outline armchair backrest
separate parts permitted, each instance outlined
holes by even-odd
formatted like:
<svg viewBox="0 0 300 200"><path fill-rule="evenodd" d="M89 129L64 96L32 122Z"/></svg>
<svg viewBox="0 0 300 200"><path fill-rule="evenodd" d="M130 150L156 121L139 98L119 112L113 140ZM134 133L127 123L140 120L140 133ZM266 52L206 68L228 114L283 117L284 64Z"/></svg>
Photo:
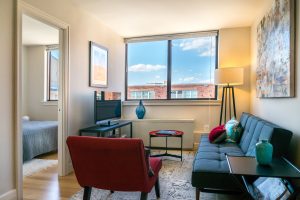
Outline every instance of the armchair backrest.
<svg viewBox="0 0 300 200"><path fill-rule="evenodd" d="M112 138L102 138L78 136L70 136L67 140L73 166L79 184L83 187L93 187L103 189L121 191L142 191L146 186L148 178L144 153L144 148L143 141L140 139Z"/></svg>

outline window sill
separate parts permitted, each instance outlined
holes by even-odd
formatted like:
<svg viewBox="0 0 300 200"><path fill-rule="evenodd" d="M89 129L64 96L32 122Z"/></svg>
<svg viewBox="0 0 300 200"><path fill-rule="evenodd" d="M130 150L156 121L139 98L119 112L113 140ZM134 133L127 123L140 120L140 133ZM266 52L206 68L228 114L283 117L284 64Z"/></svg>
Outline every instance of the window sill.
<svg viewBox="0 0 300 200"><path fill-rule="evenodd" d="M143 100L143 105L148 106L219 106L221 105L221 101L219 100ZM133 100L129 101L123 101L123 106L136 106L139 104L139 100Z"/></svg>
<svg viewBox="0 0 300 200"><path fill-rule="evenodd" d="M58 106L58 101L41 101L41 105L46 106Z"/></svg>

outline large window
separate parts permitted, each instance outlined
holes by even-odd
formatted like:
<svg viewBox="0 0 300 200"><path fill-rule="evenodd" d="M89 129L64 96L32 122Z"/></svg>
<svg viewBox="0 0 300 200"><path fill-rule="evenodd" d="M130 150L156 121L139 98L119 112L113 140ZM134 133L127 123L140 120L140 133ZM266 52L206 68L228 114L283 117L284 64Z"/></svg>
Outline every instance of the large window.
<svg viewBox="0 0 300 200"><path fill-rule="evenodd" d="M164 40L164 37L154 38L156 37L134 40L127 39L127 64L126 99L130 100L137 99L216 99L216 87L214 84L214 73L217 63L217 40L218 36L216 32L211 33L200 34L192 34L191 36L183 35L178 36L174 35Z"/></svg>
<svg viewBox="0 0 300 200"><path fill-rule="evenodd" d="M59 50L55 48L53 49L48 49L47 52L47 77L46 75L47 82L46 87L47 95L47 101L56 101L58 100L59 74Z"/></svg>

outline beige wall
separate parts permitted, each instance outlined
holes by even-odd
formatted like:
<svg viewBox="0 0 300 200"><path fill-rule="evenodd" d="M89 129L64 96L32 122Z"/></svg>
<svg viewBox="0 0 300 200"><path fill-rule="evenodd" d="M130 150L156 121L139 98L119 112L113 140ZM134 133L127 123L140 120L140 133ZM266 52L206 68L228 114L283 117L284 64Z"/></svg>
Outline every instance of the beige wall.
<svg viewBox="0 0 300 200"><path fill-rule="evenodd" d="M240 28L221 29L219 32L220 37L219 46L219 67L244 67L244 84L240 86L235 86L235 94L237 114L237 118L239 118L242 112L250 112L250 74L249 76L251 61L251 55L250 38L251 34L250 27L242 27ZM221 95L221 88L219 92L220 97Z"/></svg>
<svg viewBox="0 0 300 200"><path fill-rule="evenodd" d="M237 113L239 118L241 112L249 112L250 110L249 106L250 102L250 86L248 73L251 59L250 52L250 27L243 27L241 28L221 29L219 33L219 65L223 67L245 67L246 71L246 77L244 85L236 88L236 97ZM170 103L163 103L160 105L154 105L151 103L145 103L147 111L146 112L145 118L150 119L195 119L195 132L207 132L204 127L209 124L209 129L219 124L220 108L220 104L208 106L208 104L214 102L211 101L203 105L195 104L188 102L184 102L185 105L181 105ZM136 105L132 105L132 103L125 103L123 110L123 116L126 118L132 119L136 118L135 113Z"/></svg>
<svg viewBox="0 0 300 200"><path fill-rule="evenodd" d="M14 122L13 117L13 107L14 103L13 88L13 41L14 32L13 27L13 19L14 1L10 0L0 0L0 28L1 32L0 37L0 42L1 46L0 51L0 81L1 89L0 108L1 112L0 121L0 184L0 199L4 197L2 196L15 188L14 161L14 143L13 126Z"/></svg>
<svg viewBox="0 0 300 200"><path fill-rule="evenodd" d="M23 115L28 115L31 120L57 120L58 116L57 105L43 103L44 99L44 87L45 53L45 46L25 46L22 53L23 59L22 67L23 67L22 71L23 75L23 83L22 85L25 90L23 93L24 95L22 99L23 111Z"/></svg>
<svg viewBox="0 0 300 200"><path fill-rule="evenodd" d="M109 78L107 90L114 91L123 91L124 76L125 48L122 38L99 22L96 18L75 6L72 1L68 0L63 1L59 0L48 1L46 0L25 0L25 2L61 20L70 25L70 105L70 134L72 135L77 134L79 129L84 127L93 123L93 91L97 89L89 87L89 41L93 41L108 48L109 65L108 76Z"/></svg>
<svg viewBox="0 0 300 200"><path fill-rule="evenodd" d="M263 12L260 17L258 17L256 22L253 24L251 37L252 51L251 85L251 111L255 114L270 121L290 130L294 133L292 140L292 144L290 147L290 155L292 160L296 161L297 165L300 166L300 156L299 158L300 150L300 131L299 127L300 121L299 112L300 114L300 100L299 96L300 92L300 82L298 81L300 77L300 62L299 64L300 52L299 35L300 19L299 15L300 9L300 4L297 2L296 13L297 13L296 20L297 22L296 27L296 63L295 67L296 71L295 77L296 83L296 98L282 98L264 99L256 98L255 77L255 73L257 65L257 52L256 31L257 25L263 16L264 14ZM270 3L267 9L265 10L270 10Z"/></svg>

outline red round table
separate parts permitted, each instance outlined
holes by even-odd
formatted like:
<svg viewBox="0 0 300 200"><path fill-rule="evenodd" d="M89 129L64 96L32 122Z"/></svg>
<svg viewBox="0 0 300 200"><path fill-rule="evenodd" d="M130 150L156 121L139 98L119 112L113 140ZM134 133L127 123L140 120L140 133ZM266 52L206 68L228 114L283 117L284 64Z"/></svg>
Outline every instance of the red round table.
<svg viewBox="0 0 300 200"><path fill-rule="evenodd" d="M153 157L169 156L179 158L180 158L182 162L182 156L183 136L184 132L183 131L175 130L157 130L153 131L150 131L149 134L149 143L150 155ZM152 147L151 145L151 141L153 137L165 137L166 139L166 146L164 147ZM180 148L172 148L168 147L168 138L170 137L177 137L181 139L181 144ZM161 154L159 154L151 155L151 149L162 149L166 150L165 153ZM181 151L181 155L180 156L178 155L170 154L169 155L168 150L179 150Z"/></svg>

